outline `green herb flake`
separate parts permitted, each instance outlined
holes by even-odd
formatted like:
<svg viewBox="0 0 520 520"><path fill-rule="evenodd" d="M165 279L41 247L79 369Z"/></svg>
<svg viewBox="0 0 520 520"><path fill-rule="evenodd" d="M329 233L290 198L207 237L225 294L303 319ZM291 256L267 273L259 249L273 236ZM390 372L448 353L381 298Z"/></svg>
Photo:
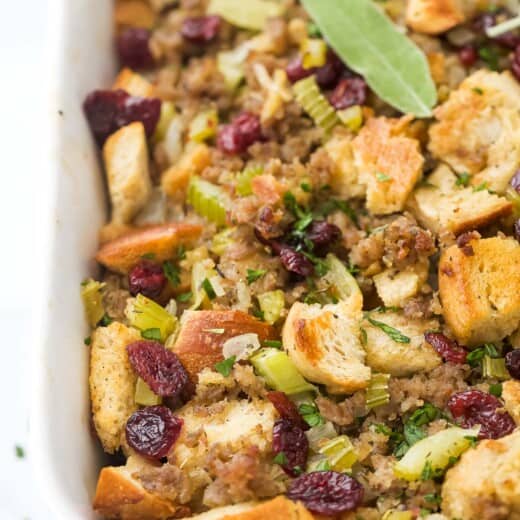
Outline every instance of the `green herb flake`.
<svg viewBox="0 0 520 520"><path fill-rule="evenodd" d="M186 303L187 302L192 298L193 294L191 291L189 292L183 293L177 296L177 300L182 303Z"/></svg>
<svg viewBox="0 0 520 520"><path fill-rule="evenodd" d="M474 368L480 365L483 359L486 355L492 358L496 358L500 357L500 354L495 346L495 345L489 343L475 349L468 354L466 360L467 364Z"/></svg>
<svg viewBox="0 0 520 520"><path fill-rule="evenodd" d="M392 429L387 426L383 424L375 424L373 429L374 429L375 432L378 433L385 435L389 437L392 433Z"/></svg>
<svg viewBox="0 0 520 520"><path fill-rule="evenodd" d="M100 326L105 327L109 325L114 321L111 317L106 314L105 314L99 323Z"/></svg>
<svg viewBox="0 0 520 520"><path fill-rule="evenodd" d="M180 285L180 269L171 262L166 260L163 264L163 270L164 274L170 283L175 287Z"/></svg>
<svg viewBox="0 0 520 520"><path fill-rule="evenodd" d="M380 329L388 336L397 343L402 343L406 344L410 343L410 338L404 335L398 330L382 322L375 320L371 317L367 317L367 320L374 326Z"/></svg>
<svg viewBox="0 0 520 520"><path fill-rule="evenodd" d="M156 255L156 254L152 252L148 252L141 255L142 260L143 259L151 260L155 259Z"/></svg>
<svg viewBox="0 0 520 520"><path fill-rule="evenodd" d="M411 113L419 117L429 117L437 99L436 90L425 55L405 34L401 33L395 25L373 2L365 0L348 0L348 2L325 2L321 0L302 0L303 5L318 27L327 41L345 63L353 70L364 77L371 89L382 99L404 113Z"/></svg>
<svg viewBox="0 0 520 520"><path fill-rule="evenodd" d="M25 451L23 447L19 445L15 445L15 454L17 458L21 459L25 458Z"/></svg>
<svg viewBox="0 0 520 520"><path fill-rule="evenodd" d="M490 384L489 387L489 393L495 396L496 397L501 397L503 388L501 383L497 383L495 384Z"/></svg>
<svg viewBox="0 0 520 520"><path fill-rule="evenodd" d="M280 452L273 458L273 462L276 464L281 465L285 465L289 462L288 461L287 457L284 452Z"/></svg>
<svg viewBox="0 0 520 520"><path fill-rule="evenodd" d="M361 341L364 346L366 346L368 341L367 334L366 330L362 327L360 328L361 340Z"/></svg>
<svg viewBox="0 0 520 520"><path fill-rule="evenodd" d="M376 178L378 182L382 183L391 181L392 179L391 177L382 172L379 171L375 173Z"/></svg>
<svg viewBox="0 0 520 520"><path fill-rule="evenodd" d="M414 411L410 417L409 420L417 426L422 426L428 424L442 415L441 411L430 403L426 403L421 407Z"/></svg>
<svg viewBox="0 0 520 520"><path fill-rule="evenodd" d="M436 493L427 493L429 494L425 494L423 498L424 498L425 501L434 504L440 504L441 502L441 497Z"/></svg>
<svg viewBox="0 0 520 520"><path fill-rule="evenodd" d="M310 184L306 182L304 182L299 185L304 192L309 193L313 190L312 189Z"/></svg>
<svg viewBox="0 0 520 520"><path fill-rule="evenodd" d="M307 424L312 427L320 425L324 423L324 421L322 417L319 413L317 406L313 403L302 403L298 408L299 413Z"/></svg>
<svg viewBox="0 0 520 520"><path fill-rule="evenodd" d="M321 32L319 28L315 23L311 22L309 22L307 26L307 33L309 37L314 38L318 38L321 36Z"/></svg>
<svg viewBox="0 0 520 520"><path fill-rule="evenodd" d="M313 469L313 471L330 471L330 462L329 464L328 460L325 459L318 462Z"/></svg>
<svg viewBox="0 0 520 520"><path fill-rule="evenodd" d="M474 447L476 446L478 441L477 437L473 436L465 436L464 438L470 441L470 447Z"/></svg>
<svg viewBox="0 0 520 520"><path fill-rule="evenodd" d="M275 348L279 348L278 349L282 348L282 342L278 340L265 340L264 339L263 344L265 347Z"/></svg>
<svg viewBox="0 0 520 520"><path fill-rule="evenodd" d="M141 331L141 335L144 339L158 341L160 342L162 337L161 330L158 328L151 328Z"/></svg>
<svg viewBox="0 0 520 520"><path fill-rule="evenodd" d="M494 71L498 70L499 58L500 58L499 54L497 50L494 46L482 46L478 51L479 56L484 62L488 68Z"/></svg>
<svg viewBox="0 0 520 520"><path fill-rule="evenodd" d="M84 344L88 346L90 346L92 341L91 337L89 336L84 338Z"/></svg>
<svg viewBox="0 0 520 520"><path fill-rule="evenodd" d="M405 439L409 446L413 445L426 437L426 435L423 430L422 430L416 425L412 421L407 421L404 426L403 432Z"/></svg>
<svg viewBox="0 0 520 520"><path fill-rule="evenodd" d="M261 269L253 270L255 269L247 269L247 273L246 277L248 285L250 285L265 275L268 271Z"/></svg>
<svg viewBox="0 0 520 520"><path fill-rule="evenodd" d="M214 365L215 370L225 377L228 377L230 374L233 366L236 360L236 356L232 356L220 362L219 362Z"/></svg>
<svg viewBox="0 0 520 520"><path fill-rule="evenodd" d="M206 278L202 282L201 286L202 288L206 293L209 299L212 300L216 298L216 294L210 281Z"/></svg>
<svg viewBox="0 0 520 520"><path fill-rule="evenodd" d="M475 192L484 191L488 189L488 183L484 181L480 185L473 187L473 192Z"/></svg>
<svg viewBox="0 0 520 520"><path fill-rule="evenodd" d="M457 179L455 185L460 186L466 187L469 185L470 179L471 178L469 173L465 172L462 173L458 174L457 175Z"/></svg>

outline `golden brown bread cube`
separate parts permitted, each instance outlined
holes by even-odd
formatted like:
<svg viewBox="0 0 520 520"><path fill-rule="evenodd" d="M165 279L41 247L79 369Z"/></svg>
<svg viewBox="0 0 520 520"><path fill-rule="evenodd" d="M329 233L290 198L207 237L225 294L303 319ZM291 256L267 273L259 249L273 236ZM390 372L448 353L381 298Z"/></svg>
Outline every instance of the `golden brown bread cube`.
<svg viewBox="0 0 520 520"><path fill-rule="evenodd" d="M443 251L439 265L439 288L444 318L460 343L473 347L489 342L499 341L517 329L520 321L520 244L512 238L493 237L484 239L471 240L465 249L454 245Z"/></svg>
<svg viewBox="0 0 520 520"><path fill-rule="evenodd" d="M152 254L155 261L162 262L175 256L177 247L182 244L189 245L197 239L202 231L202 227L194 224L178 223L170 223L138 229L106 243L101 246L95 257L97 261L111 271L126 274L146 254Z"/></svg>
<svg viewBox="0 0 520 520"><path fill-rule="evenodd" d="M137 408L134 401L135 387L137 378L128 359L126 345L141 338L137 330L129 328L118 322L113 322L109 326L97 328L92 335L89 382L94 426L105 451L112 454L119 448L121 436L128 418Z"/></svg>
<svg viewBox="0 0 520 520"><path fill-rule="evenodd" d="M155 93L154 86L145 78L141 75L128 68L123 68L119 73L112 87L113 90L122 89L132 96L141 97L153 97Z"/></svg>
<svg viewBox="0 0 520 520"><path fill-rule="evenodd" d="M482 440L476 448L466 451L456 465L448 471L442 489L442 512L449 518L456 518L461 520L496 519L520 520L520 429L511 434L498 440Z"/></svg>
<svg viewBox="0 0 520 520"><path fill-rule="evenodd" d="M268 339L275 339L274 330L270 325L255 318L244 312L235 310L226 310L218 311L210 310L206 311L187 311L183 314L180 332L172 349L178 356L192 379L196 379L199 372L206 368L213 368L216 363L223 360L222 349L224 343L230 338L247 333L257 334L261 343Z"/></svg>
<svg viewBox="0 0 520 520"><path fill-rule="evenodd" d="M517 426L520 426L520 381L516 380L508 380L503 383L502 388L502 394L501 396L504 401L504 405L506 409L511 416L514 420Z"/></svg>
<svg viewBox="0 0 520 520"><path fill-rule="evenodd" d="M465 20L464 12L461 8L461 4L460 0L409 0L407 4L406 17L406 24L415 31L427 34L437 34L449 30Z"/></svg>
<svg viewBox="0 0 520 520"><path fill-rule="evenodd" d="M116 3L114 13L114 17L118 30L124 29L130 27L139 27L148 29L152 29L155 19L155 13L146 0L117 0Z"/></svg>

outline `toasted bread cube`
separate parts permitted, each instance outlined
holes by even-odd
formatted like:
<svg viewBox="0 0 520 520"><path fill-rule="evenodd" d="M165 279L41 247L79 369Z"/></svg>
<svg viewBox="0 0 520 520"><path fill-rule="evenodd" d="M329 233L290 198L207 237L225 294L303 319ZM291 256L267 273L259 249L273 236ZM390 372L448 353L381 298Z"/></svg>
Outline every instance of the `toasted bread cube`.
<svg viewBox="0 0 520 520"><path fill-rule="evenodd" d="M369 119L352 143L355 165L359 172L359 180L367 187L367 208L374 214L388 214L403 210L407 199L422 174L424 160L421 154L419 141L404 134L408 120L404 118L399 120L380 117Z"/></svg>
<svg viewBox="0 0 520 520"><path fill-rule="evenodd" d="M359 324L361 317L361 310L347 301L323 306L295 302L289 312L283 330L283 345L299 372L308 380L326 385L329 392L337 394L351 393L367 386L371 376L370 368L365 365L365 352L361 344Z"/></svg>
<svg viewBox="0 0 520 520"><path fill-rule="evenodd" d="M120 129L109 137L103 147L103 156L112 208L112 221L116 224L128 224L133 218L145 205L151 193L151 183L148 164L148 149L144 127L141 122L135 122Z"/></svg>
<svg viewBox="0 0 520 520"><path fill-rule="evenodd" d="M128 68L123 68L118 75L112 87L113 90L122 89L132 96L141 97L153 97L155 93L154 86L146 79L141 75Z"/></svg>
<svg viewBox="0 0 520 520"><path fill-rule="evenodd" d="M98 436L106 452L113 453L119 448L121 436L128 418L137 408L134 401L135 387L137 378L131 366L127 355L126 346L132 342L140 339L140 335L137 330L129 328L118 322L113 322L109 326L97 328L92 335L89 382L93 419Z"/></svg>
<svg viewBox="0 0 520 520"><path fill-rule="evenodd" d="M216 363L223 360L222 349L224 343L230 338L247 333L257 334L261 343L268 339L275 339L274 330L270 325L255 318L244 312L235 310L211 311L184 311L181 322L181 328L173 349L192 378L196 379L199 372L206 368L213 368Z"/></svg>
<svg viewBox="0 0 520 520"><path fill-rule="evenodd" d="M176 164L173 165L162 174L161 182L161 186L164 192L169 196L174 197L180 193L183 193L187 186L192 175L198 175L209 165L211 160L210 153L208 146L204 144L198 144L188 148L183 154Z"/></svg>
<svg viewBox="0 0 520 520"><path fill-rule="evenodd" d="M505 407L514 420L517 425L520 426L520 381L514 380L508 380L503 383L502 392L502 396L501 396L504 401Z"/></svg>
<svg viewBox="0 0 520 520"><path fill-rule="evenodd" d="M195 406L188 404L176 413L183 419L184 423L181 433L172 450L171 455L175 457L176 464L188 473L199 470L211 448L219 444L225 444L233 452L237 452L252 446L256 447L260 455L270 452L272 440L272 428L278 415L270 401L258 399L248 400L240 400L222 401L206 406ZM192 438L193 432L201 432L200 442L194 443Z"/></svg>
<svg viewBox="0 0 520 520"><path fill-rule="evenodd" d="M412 29L417 32L428 34L438 34L446 31L456 26L465 20L465 15L458 0L409 0L406 12L406 24Z"/></svg>
<svg viewBox="0 0 520 520"><path fill-rule="evenodd" d="M410 340L408 343L397 342L378 326L371 323L366 319L363 323L367 339L365 347L366 353L366 364L376 372L387 373L398 377L411 375L418 372L430 370L440 365L442 361L432 346L427 343L423 337L426 331L439 329L439 323L435 320L412 319L405 316L403 312L374 312L370 314L370 318L375 321L391 327Z"/></svg>
<svg viewBox="0 0 520 520"><path fill-rule="evenodd" d="M448 471L442 489L442 512L449 518L468 520L499 518L515 520L520 517L520 429L498 440L482 440L476 448L467 450L456 465Z"/></svg>
<svg viewBox="0 0 520 520"><path fill-rule="evenodd" d="M436 122L430 128L430 136L429 149L435 157L447 163L458 173L468 172L472 177L470 182L474 186L484 186L500 194L504 193L511 178L520 166L520 94L520 86L509 72L498 73L485 70L480 70L470 76L449 96L448 100L435 110Z"/></svg>
<svg viewBox="0 0 520 520"><path fill-rule="evenodd" d="M191 520L297 520L313 520L314 516L300 503L295 503L283 496L279 496L271 500L263 503L253 503L239 504L217 508L202 514L196 516Z"/></svg>
<svg viewBox="0 0 520 520"><path fill-rule="evenodd" d="M441 165L427 179L428 185L417 188L414 193L410 204L411 210L422 225L437 233L444 231L448 231L457 235L463 232L485 226L498 219L511 213L513 204L505 198L490 193L486 190L475 191L471 186L466 188L456 185L457 177L447 165Z"/></svg>
<svg viewBox="0 0 520 520"><path fill-rule="evenodd" d="M161 262L174 257L176 248L181 244L188 245L194 242L200 235L202 229L199 225L179 223L169 223L140 229L124 235L102 245L96 255L96 260L110 270L118 273L125 274L146 254L152 254L155 261Z"/></svg>
<svg viewBox="0 0 520 520"><path fill-rule="evenodd" d="M460 344L476 346L489 342L499 341L518 328L520 321L520 244L512 238L493 237L468 242L474 254L466 254L466 250L454 245L444 251L439 262L439 287L444 317Z"/></svg>
<svg viewBox="0 0 520 520"><path fill-rule="evenodd" d="M93 509L105 518L127 520L166 520L174 517L177 510L176 506L169 501L146 490L138 480L132 475L144 465L149 464L139 457L130 457L125 466L111 467L103 467L100 473L93 502Z"/></svg>
<svg viewBox="0 0 520 520"><path fill-rule="evenodd" d="M117 0L115 5L114 18L118 29L123 29L131 27L137 27L149 29L153 27L155 20L155 13L145 0Z"/></svg>
<svg viewBox="0 0 520 520"><path fill-rule="evenodd" d="M374 276L373 279L378 295L381 299L386 307L403 307L407 300L416 295L427 280L429 263L425 260L415 265L409 267L403 270L398 270L394 268L390 268Z"/></svg>

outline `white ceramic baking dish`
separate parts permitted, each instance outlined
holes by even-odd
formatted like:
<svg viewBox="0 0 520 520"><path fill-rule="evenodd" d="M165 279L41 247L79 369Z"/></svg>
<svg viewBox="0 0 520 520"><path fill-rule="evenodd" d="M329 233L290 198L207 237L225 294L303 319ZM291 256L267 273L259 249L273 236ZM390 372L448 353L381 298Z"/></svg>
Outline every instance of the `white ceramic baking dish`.
<svg viewBox="0 0 520 520"><path fill-rule="evenodd" d="M50 0L48 77L49 93L48 129L44 136L46 155L39 174L46 175L47 193L38 194L43 202L41 249L35 251L35 261L41 265L39 298L40 310L35 329L33 395L30 427L32 440L31 455L40 485L40 490L53 512L52 519L83 520L97 517L91 510L91 501L101 460L100 450L91 431L87 380L88 376L88 350L82 341L88 333L79 294L81 279L95 274L96 267L92 260L97 244L97 231L107 215L103 181L99 168L97 152L82 112L82 101L88 91L109 85L115 73L112 31L112 0Z"/></svg>

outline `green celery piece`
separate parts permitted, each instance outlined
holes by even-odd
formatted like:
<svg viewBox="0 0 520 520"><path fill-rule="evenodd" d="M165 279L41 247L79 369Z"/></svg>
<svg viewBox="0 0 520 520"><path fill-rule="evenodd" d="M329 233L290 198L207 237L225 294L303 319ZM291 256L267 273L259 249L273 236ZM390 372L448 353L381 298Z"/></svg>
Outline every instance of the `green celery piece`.
<svg viewBox="0 0 520 520"><path fill-rule="evenodd" d="M160 305L140 294L138 294L129 304L125 312L131 326L135 327L141 331L145 331L151 329L157 329L160 331L161 341L164 342L175 330L178 321Z"/></svg>
<svg viewBox="0 0 520 520"><path fill-rule="evenodd" d="M162 398L154 393L143 379L139 378L137 380L134 400L136 404L143 406L151 406L158 405L162 403Z"/></svg>
<svg viewBox="0 0 520 520"><path fill-rule="evenodd" d="M82 284L81 291L81 295L87 317L91 327L95 327L100 320L104 317L105 313L102 298L102 290L106 284L90 279Z"/></svg>
<svg viewBox="0 0 520 520"><path fill-rule="evenodd" d="M377 8L371 0L348 0L342 1L302 0L302 4L313 19L330 45L351 69L363 76L373 91L382 99L404 113L411 113L418 117L430 117L437 100L436 90L425 55L410 39L399 31L390 19Z"/></svg>
<svg viewBox="0 0 520 520"><path fill-rule="evenodd" d="M319 453L325 455L327 458L331 469L341 472L349 470L357 460L358 456L348 436L344 435L341 435L327 442L320 448Z"/></svg>
<svg viewBox="0 0 520 520"><path fill-rule="evenodd" d="M265 321L270 324L274 324L280 317L282 312L285 307L285 298L283 290L274 290L276 291L271 291L257 295L260 308L263 313Z"/></svg>
<svg viewBox="0 0 520 520"><path fill-rule="evenodd" d="M214 109L208 109L197 114L190 124L189 131L189 139L198 142L203 142L215 136L216 134L219 120L217 111Z"/></svg>
<svg viewBox="0 0 520 520"><path fill-rule="evenodd" d="M283 13L284 9L282 4L277 2L265 0L211 0L208 9L208 14L217 14L233 25L246 29L257 30L262 30L268 18L278 17Z"/></svg>
<svg viewBox="0 0 520 520"><path fill-rule="evenodd" d="M366 391L366 406L369 410L388 403L390 400L390 396L388 388L388 383L390 378L389 374L380 374L373 374Z"/></svg>
<svg viewBox="0 0 520 520"><path fill-rule="evenodd" d="M226 213L231 204L229 198L220 186L215 185L197 176L193 176L188 187L188 195L187 200L193 207L195 212L220 226L226 225Z"/></svg>
<svg viewBox="0 0 520 520"><path fill-rule="evenodd" d="M247 196L252 194L252 189L251 182L253 178L263 173L263 166L250 166L245 169L237 175L236 180L236 191L238 195L243 196Z"/></svg>

